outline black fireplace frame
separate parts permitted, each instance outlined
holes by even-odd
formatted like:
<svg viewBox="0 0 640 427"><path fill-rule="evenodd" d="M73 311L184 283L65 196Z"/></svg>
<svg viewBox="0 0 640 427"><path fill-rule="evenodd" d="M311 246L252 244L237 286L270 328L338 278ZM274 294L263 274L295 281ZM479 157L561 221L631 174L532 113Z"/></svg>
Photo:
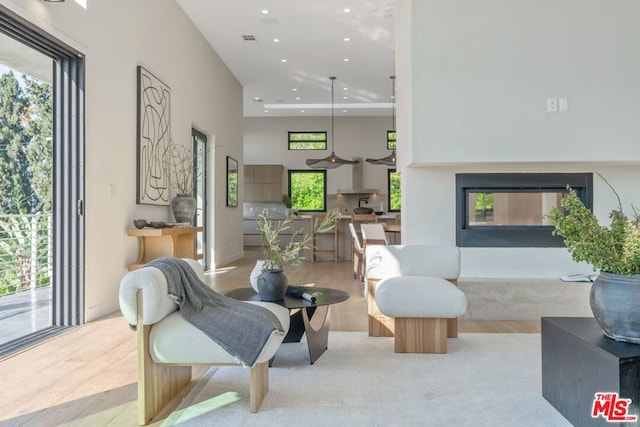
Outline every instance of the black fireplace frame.
<svg viewBox="0 0 640 427"><path fill-rule="evenodd" d="M568 185L575 190L587 208L592 209L593 203L593 173L461 173L456 175L456 242L458 247L564 247L563 237L552 235L553 226L473 226L468 223L469 214L468 209L469 192L537 192L542 191L565 192Z"/></svg>

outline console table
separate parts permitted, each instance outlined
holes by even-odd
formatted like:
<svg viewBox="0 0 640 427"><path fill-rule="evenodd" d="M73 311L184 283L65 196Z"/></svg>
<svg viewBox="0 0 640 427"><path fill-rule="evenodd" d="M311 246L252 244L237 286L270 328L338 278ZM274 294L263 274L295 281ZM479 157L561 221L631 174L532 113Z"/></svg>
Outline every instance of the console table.
<svg viewBox="0 0 640 427"><path fill-rule="evenodd" d="M594 318L570 317L543 317L541 321L542 361L542 394L568 421L577 426L630 425L607 423L602 417L592 418L591 413L596 392L617 392L621 398L633 400L628 409L629 415L638 415L640 406L640 345L620 342L605 337Z"/></svg>
<svg viewBox="0 0 640 427"><path fill-rule="evenodd" d="M140 255L137 263L128 266L128 270L131 271L141 267L152 260L161 257L172 257L197 259L196 250L196 234L204 229L201 227L173 227L171 228L153 228L131 229L126 232L128 236L138 237L140 244Z"/></svg>

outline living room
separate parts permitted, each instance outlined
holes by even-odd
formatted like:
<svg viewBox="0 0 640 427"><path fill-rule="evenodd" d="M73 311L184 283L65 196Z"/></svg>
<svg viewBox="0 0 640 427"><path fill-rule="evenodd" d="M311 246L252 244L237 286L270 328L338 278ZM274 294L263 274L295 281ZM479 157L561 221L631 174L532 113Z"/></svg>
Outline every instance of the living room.
<svg viewBox="0 0 640 427"><path fill-rule="evenodd" d="M446 2L397 0L395 4L396 49L398 153L397 169L402 172L402 244L456 244L456 173L600 173L613 185L628 210L640 198L638 162L640 158L637 100L640 96L637 25L633 22L640 6L629 0L611 5L601 1L528 1L515 3L504 0ZM171 88L171 133L186 144L194 127L204 132L215 147L211 154L210 200L212 207L209 255L212 267L221 267L244 257L242 209L225 207L226 156L236 158L241 165L256 163L265 153L245 147L246 130L260 120L243 117L243 86L198 31L177 2L165 0L86 2L51 3L38 0L0 0L0 5L86 55L84 246L82 264L84 322L92 323L118 312L118 287L128 265L138 256L138 241L125 235L135 217L171 221L170 208L136 204L136 66L146 66ZM564 248L516 248L462 247L461 277L488 279L554 279L563 274L592 272L588 265L574 263ZM604 221L618 200L606 183L593 176L593 210ZM549 111L547 99L567 98L567 111ZM371 179L385 186L385 168L370 169ZM285 143L280 148L264 147L273 157L286 158ZM335 151L359 152L342 141ZM290 167L303 168L303 158L295 159ZM339 170L335 177L350 179L347 171ZM370 120L388 122L390 117L383 116ZM377 156L385 152L370 152L360 157Z"/></svg>

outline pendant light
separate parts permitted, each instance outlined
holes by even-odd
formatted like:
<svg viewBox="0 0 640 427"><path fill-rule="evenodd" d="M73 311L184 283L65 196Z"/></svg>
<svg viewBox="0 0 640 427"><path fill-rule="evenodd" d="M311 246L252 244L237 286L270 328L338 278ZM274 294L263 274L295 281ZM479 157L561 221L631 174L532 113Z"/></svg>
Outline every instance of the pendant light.
<svg viewBox="0 0 640 427"><path fill-rule="evenodd" d="M395 147L390 155L379 159L373 159L367 158L366 162L377 165L396 166L396 154ZM389 76L392 81L392 132L396 133L395 132L396 127L395 118L395 76Z"/></svg>
<svg viewBox="0 0 640 427"><path fill-rule="evenodd" d="M346 164L354 165L359 163L358 159L352 161L343 159L335 155L334 148L334 82L337 77L330 77L331 83L331 143L332 151L330 156L322 159L307 159L305 164L314 169L333 169Z"/></svg>

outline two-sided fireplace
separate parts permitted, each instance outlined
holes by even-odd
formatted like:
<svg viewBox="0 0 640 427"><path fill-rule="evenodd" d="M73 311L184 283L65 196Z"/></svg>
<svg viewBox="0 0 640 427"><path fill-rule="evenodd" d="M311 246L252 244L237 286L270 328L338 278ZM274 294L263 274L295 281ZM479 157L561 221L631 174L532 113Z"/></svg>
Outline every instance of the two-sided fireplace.
<svg viewBox="0 0 640 427"><path fill-rule="evenodd" d="M562 237L552 235L553 227L544 216L554 207L560 207L561 199L567 191L567 186L573 188L588 208L592 209L593 197L593 174L589 173L470 173L456 175L456 243L461 247L564 247Z"/></svg>

